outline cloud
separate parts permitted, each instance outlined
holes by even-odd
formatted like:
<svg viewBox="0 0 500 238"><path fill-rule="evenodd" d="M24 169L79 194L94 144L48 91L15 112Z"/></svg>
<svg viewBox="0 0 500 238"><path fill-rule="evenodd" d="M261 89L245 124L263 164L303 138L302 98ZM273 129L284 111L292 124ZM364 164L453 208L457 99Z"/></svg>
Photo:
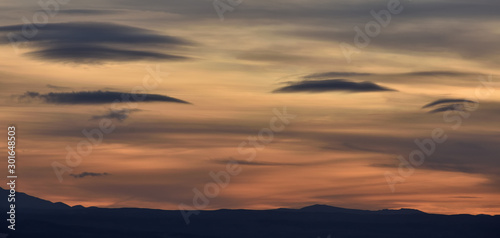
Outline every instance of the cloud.
<svg viewBox="0 0 500 238"><path fill-rule="evenodd" d="M110 174L105 172L103 173L86 172L85 172L78 174L71 174L69 175L75 178L94 177L105 176L112 175Z"/></svg>
<svg viewBox="0 0 500 238"><path fill-rule="evenodd" d="M89 9L68 9L66 10L61 10L57 13L59 14L78 15L98 15L113 14L121 12L120 10L107 10Z"/></svg>
<svg viewBox="0 0 500 238"><path fill-rule="evenodd" d="M357 83L341 79L331 79L327 80L308 80L297 82L293 82L288 86L283 87L277 89L272 92L277 93L283 93L306 92L315 93L331 91L361 92L393 91L397 91L392 89L380 86L374 83L366 81Z"/></svg>
<svg viewBox="0 0 500 238"><path fill-rule="evenodd" d="M129 114L133 112L142 111L139 109L128 109L124 108L124 109L117 110L109 109L111 110L107 113L103 115L96 115L91 118L91 120L96 120L105 118L110 119L116 119L120 121L123 121L128 118Z"/></svg>
<svg viewBox="0 0 500 238"><path fill-rule="evenodd" d="M190 103L179 99L157 94L136 94L119 92L101 91L92 91L70 92L53 92L46 94L41 94L37 92L29 92L17 97L20 102L32 102L34 100L52 104L102 104L118 102L168 102L190 104Z"/></svg>
<svg viewBox="0 0 500 238"><path fill-rule="evenodd" d="M368 76L373 75L369 73L365 73L347 72L323 72L321 73L315 73L304 76L302 77L305 79L314 79L323 78L342 77L349 77L364 76Z"/></svg>
<svg viewBox="0 0 500 238"><path fill-rule="evenodd" d="M453 103L466 103L477 104L478 102L473 101L465 99L440 99L425 105L421 108L426 108L442 104Z"/></svg>
<svg viewBox="0 0 500 238"><path fill-rule="evenodd" d="M488 131L477 131L455 130L445 127L441 124L437 124L436 127L442 127L445 131L448 139L445 143L437 144L432 154L426 157L425 162L420 166L414 168L421 169L458 172L470 174L480 174L489 180L483 183L493 186L497 192L500 187L500 160L498 160L498 156L500 149L497 142L500 137L496 134ZM414 137L418 132L412 133L394 134L386 135L380 134L376 135L368 133L358 135L349 133L318 133L315 135L309 135L311 139L317 141L319 146L323 143L328 143L329 146L323 148L335 151L355 151L363 153L369 153L386 154L385 158L380 160L372 160L372 166L388 168L392 167L397 173L397 169L400 165L401 161L396 159L397 155L401 155L408 159L409 154L420 147L415 144L415 139L422 141L430 135L427 131L416 138ZM472 125L483 125L490 129L495 123L490 120L499 114L497 110L499 103L489 104L485 103L483 108L474 112L474 116L467 119L467 124ZM409 125L415 126L414 122L408 122ZM369 156L368 160L375 158L375 156ZM428 130L427 126L423 131Z"/></svg>
<svg viewBox="0 0 500 238"><path fill-rule="evenodd" d="M373 50L403 54L408 54L414 52L418 52L417 56L427 55L431 54L435 57L450 57L450 53L455 58L459 57L466 60L483 61L488 60L498 62L500 49L495 43L500 35L490 25L478 25L472 22L466 25L449 22L434 26L416 26L403 24L391 29L385 29L383 34L378 35L376 39L372 40L369 47ZM307 28L284 32L285 35L326 42L344 42L354 46L353 38L356 34L352 29L342 27L336 28L329 27L319 28L313 29Z"/></svg>
<svg viewBox="0 0 500 238"><path fill-rule="evenodd" d="M443 69L445 70L412 71L406 72L376 72L364 71L360 72L350 71L331 71L321 72L321 71L308 74L300 77L304 80L322 80L336 78L341 78L349 80L359 80L375 82L379 84L404 85L418 85L419 87L424 84L429 85L450 85L468 87L477 87L477 80L472 80L481 78L485 76L489 77L489 74L478 71L456 71Z"/></svg>
<svg viewBox="0 0 500 238"><path fill-rule="evenodd" d="M177 37L159 34L158 32L142 28L103 22L71 22L67 23L54 23L45 25L44 27L38 28L36 32L24 45L37 50L27 53L27 55L45 59L78 63L98 63L106 61L124 61L147 60L184 60L188 58L186 57L168 54L158 50L172 50L182 46L192 45L192 43L184 39ZM0 27L0 32L9 33L11 32L22 38L22 33L23 25L9 25ZM3 37L4 39L0 43L9 43L8 37ZM135 50L128 50L133 47Z"/></svg>
<svg viewBox="0 0 500 238"><path fill-rule="evenodd" d="M298 63L306 61L311 61L315 60L315 57L310 55L292 54L278 51L275 49L267 49L261 50L257 49L253 49L246 52L242 53L236 55L237 60L238 59L250 61L271 62L290 63Z"/></svg>
<svg viewBox="0 0 500 238"><path fill-rule="evenodd" d="M401 74L398 75L418 76L427 77L455 77L470 76L474 74L470 73L462 72L450 71L416 71L418 72L413 72Z"/></svg>
<svg viewBox="0 0 500 238"><path fill-rule="evenodd" d="M255 161L239 160L231 158L227 158L229 159L219 159L213 160L214 163L221 164L235 163L237 164L253 166L298 166L301 164L291 163L279 163L275 162L259 161Z"/></svg>
<svg viewBox="0 0 500 238"><path fill-rule="evenodd" d="M68 44L92 44L99 43L132 44L151 44L174 45L187 45L191 43L181 38L171 36L163 35L151 30L112 23L98 22L70 22L68 23L54 23L45 25L43 28L39 28L37 34L30 39L30 42L37 42L41 45L48 44L48 45L59 44L67 45ZM0 32L18 32L23 29L23 25L10 25L0 27Z"/></svg>
<svg viewBox="0 0 500 238"><path fill-rule="evenodd" d="M68 62L87 64L93 64L105 61L126 61L149 60L169 60L173 61L180 60L184 60L189 59L185 57L147 51L127 50L116 49L107 47L97 46L86 46L78 47L72 46L70 47L54 47L28 53L26 54L34 57L59 62Z"/></svg>
<svg viewBox="0 0 500 238"><path fill-rule="evenodd" d="M320 165L331 164L336 162L336 160L328 160L314 161L299 163L283 163L279 162L261 161L254 161L242 160L231 158L228 158L224 159L219 159L213 160L211 161L217 164L223 164L234 163L243 165L254 166L302 166L300 167L307 166L313 166Z"/></svg>
<svg viewBox="0 0 500 238"><path fill-rule="evenodd" d="M477 107L478 102L473 101L465 99L440 99L425 105L421 108L438 107L428 112L429 113L436 113L450 111L471 111L475 108Z"/></svg>
<svg viewBox="0 0 500 238"><path fill-rule="evenodd" d="M67 90L72 88L69 87L57 86L55 85L47 84L46 87L51 89L60 90Z"/></svg>
<svg viewBox="0 0 500 238"><path fill-rule="evenodd" d="M344 72L332 71L330 72L321 72L309 74L302 77L302 78L307 79L318 79L338 77L357 77L370 76L393 77L409 76L416 77L466 77L474 75L479 75L479 73L475 73L455 71L418 71L403 73L374 73Z"/></svg>
<svg viewBox="0 0 500 238"><path fill-rule="evenodd" d="M448 105L442 106L433 110L429 111L429 113L436 113L450 111L465 111L465 106L462 104L452 104Z"/></svg>
<svg viewBox="0 0 500 238"><path fill-rule="evenodd" d="M478 199L483 197L471 196L452 196L451 198L466 199Z"/></svg>

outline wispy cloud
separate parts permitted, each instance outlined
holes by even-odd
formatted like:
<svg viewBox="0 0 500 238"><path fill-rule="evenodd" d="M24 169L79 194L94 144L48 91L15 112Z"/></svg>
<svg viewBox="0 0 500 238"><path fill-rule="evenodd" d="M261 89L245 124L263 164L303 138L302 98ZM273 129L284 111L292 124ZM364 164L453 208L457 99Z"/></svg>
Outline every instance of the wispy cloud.
<svg viewBox="0 0 500 238"><path fill-rule="evenodd" d="M112 10L92 9L67 9L65 10L61 10L60 9L59 14L78 15L85 15L83 16L90 15L97 15L114 14L119 13L124 11L116 10Z"/></svg>
<svg viewBox="0 0 500 238"><path fill-rule="evenodd" d="M86 172L85 172L83 172L79 174L71 174L69 175L75 178L94 177L105 176L112 175L110 174L105 172L103 173Z"/></svg>
<svg viewBox="0 0 500 238"><path fill-rule="evenodd" d="M396 74L399 75L417 76L426 77L456 77L467 76L476 75L472 73L463 72L451 71L418 71L416 72L412 72L400 74Z"/></svg>
<svg viewBox="0 0 500 238"><path fill-rule="evenodd" d="M110 119L115 119L121 121L123 121L129 117L130 113L134 112L141 111L140 109L129 109L123 108L125 109L116 110L110 109L109 112L103 115L98 115L92 116L91 120L96 120L105 118Z"/></svg>
<svg viewBox="0 0 500 238"><path fill-rule="evenodd" d="M380 76L378 77L399 77L403 76L422 77L466 77L476 75L479 73L462 72L456 71L418 71L403 73L379 73L357 72L348 72L333 71L329 72L319 72L306 75L301 78L308 79L324 79L340 77L348 78L355 77Z"/></svg>
<svg viewBox="0 0 500 238"><path fill-rule="evenodd" d="M55 85L47 84L46 87L51 89L60 90L67 90L72 88L69 87L57 86Z"/></svg>
<svg viewBox="0 0 500 238"><path fill-rule="evenodd" d="M228 158L224 159L220 159L212 160L212 162L219 164L235 163L244 165L255 166L298 166L301 164L289 163L280 163L276 162L260 161L252 161L242 160L238 160L231 158Z"/></svg>
<svg viewBox="0 0 500 238"><path fill-rule="evenodd" d="M231 158L223 158L225 159L220 159L210 160L214 163L219 164L238 163L237 164L252 166L312 166L329 164L334 163L337 161L335 160L328 160L314 161L298 163L284 163L280 162L262 161L252 161L242 160Z"/></svg>

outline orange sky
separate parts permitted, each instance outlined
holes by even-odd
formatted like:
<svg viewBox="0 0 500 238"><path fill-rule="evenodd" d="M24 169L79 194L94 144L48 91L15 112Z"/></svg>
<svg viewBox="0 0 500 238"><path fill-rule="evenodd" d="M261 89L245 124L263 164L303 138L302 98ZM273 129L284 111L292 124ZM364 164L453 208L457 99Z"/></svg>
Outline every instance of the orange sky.
<svg viewBox="0 0 500 238"><path fill-rule="evenodd" d="M353 44L354 26L362 26L371 20L370 9L383 10L387 1L372 1L370 5L345 1L246 1L219 21L210 1L160 2L152 1L140 7L127 0L118 6L111 1L73 1L61 7L61 11L39 30L36 36L16 52L5 39L9 32L19 32L23 16L31 17L40 8L34 4L5 2L0 4L4 18L0 19L0 93L0 111L1 133L6 134L7 125L17 125L19 191L49 200L75 205L110 207L138 207L177 209L180 203L193 205L194 188L201 189L213 180L208 173L226 170L227 161L238 161L242 169L205 209L234 208L263 209L321 204L358 209L413 208L436 213L500 214L500 181L498 108L500 104L498 77L498 16L487 10L500 4L486 1L477 10L465 11L469 6L465 1L428 1L406 4L403 12L393 17L389 25L348 63L338 45L343 42ZM66 147L75 148L85 137L81 131L99 128L100 117L109 117L111 103L51 103L42 98L27 102L18 97L28 91L44 95L98 90L128 93L150 76L148 69L159 70L160 84L147 92L181 99L192 104L173 103L166 101L140 102L132 106L122 103L113 109L133 109L125 120L111 119L116 129L105 136L77 166L68 166ZM398 175L398 154L407 158L417 147L413 140L430 138L434 128L442 128L448 137L420 166L391 192L384 175L387 171ZM255 159L246 162L247 156L238 152L238 146L268 127L276 111L284 109L296 116L282 131L274 132L272 141L257 152ZM440 99L463 99L479 102L478 110L430 113L422 106ZM51 167L54 161L70 167L74 175L86 172L106 175L76 178L66 173L60 182ZM394 91L345 89L342 82L359 87L361 81ZM326 84L329 89L323 92L303 90L310 81ZM479 97L476 89L482 85L480 78L492 80L488 83L491 93ZM287 93L272 93L277 89L295 85L300 89ZM440 7L445 3L454 5L451 13ZM171 55L186 57L182 60L170 59ZM462 123L458 128L452 127L459 118Z"/></svg>

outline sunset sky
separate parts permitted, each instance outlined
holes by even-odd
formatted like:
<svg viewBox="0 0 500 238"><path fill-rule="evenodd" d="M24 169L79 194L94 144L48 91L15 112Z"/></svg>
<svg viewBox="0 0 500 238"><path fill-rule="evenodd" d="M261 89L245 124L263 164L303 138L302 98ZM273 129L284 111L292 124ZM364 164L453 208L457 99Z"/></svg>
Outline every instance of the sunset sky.
<svg viewBox="0 0 500 238"><path fill-rule="evenodd" d="M221 0L215 5L230 7L220 18L211 0L61 0L56 6L40 6L37 1L0 1L0 112L1 132L6 136L8 124L17 126L18 191L52 201L76 205L107 207L138 207L176 210L180 204L193 205L194 188L200 190L213 181L210 172L225 171L228 163L237 163L243 171L233 177L205 209L233 208L264 209L283 207L296 208L314 204L323 204L356 209L412 208L434 213L500 214L500 89L499 0L400 0L397 13L391 13L388 5L396 4L395 0L354 1L350 0L246 0L242 2ZM74 166L66 160L68 147L76 150L79 143L88 139L81 131L99 129L103 120L117 127ZM412 163L412 174L404 174L398 156L407 157L418 148L414 140L433 139L432 132L441 131L447 139L419 164ZM273 132L272 141L256 149L254 160L241 151L241 144L259 136L282 110L295 117L280 131ZM144 101L130 103L111 103L119 97L132 95L138 87L147 88ZM54 171L54 162L73 170L63 174L61 182ZM382 26L372 14L390 13L390 19ZM391 190L386 178L389 172L401 179ZM357 52L346 56L346 45ZM359 48L361 37L370 41ZM5 152L6 142L0 145Z"/></svg>

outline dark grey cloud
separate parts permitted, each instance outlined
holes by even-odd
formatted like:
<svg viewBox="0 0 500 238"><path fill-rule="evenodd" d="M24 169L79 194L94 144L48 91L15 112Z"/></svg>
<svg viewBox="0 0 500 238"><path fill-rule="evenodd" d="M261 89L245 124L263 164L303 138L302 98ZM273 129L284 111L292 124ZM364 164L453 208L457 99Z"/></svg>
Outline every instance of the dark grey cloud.
<svg viewBox="0 0 500 238"><path fill-rule="evenodd" d="M91 120L97 120L105 118L110 119L115 119L121 121L123 121L128 118L129 115L133 112L142 111L139 109L131 109L123 108L125 109L116 110L110 109L109 112L103 115L98 115L92 116Z"/></svg>
<svg viewBox="0 0 500 238"><path fill-rule="evenodd" d="M20 102L26 102L39 101L44 103L59 104L102 104L118 102L168 102L189 104L188 102L175 98L157 94L136 94L119 92L101 91L83 91L79 92L53 92L46 94L41 94L37 92L29 92L17 97Z"/></svg>
<svg viewBox="0 0 500 238"><path fill-rule="evenodd" d="M423 106L422 108L427 108L438 105L442 104L455 103L468 103L475 104L479 103L471 100L463 99L439 99Z"/></svg>
<svg viewBox="0 0 500 238"><path fill-rule="evenodd" d="M185 46L191 45L192 43L184 39L178 37L163 35L155 31L142 28L103 22L71 22L69 23L51 23L37 29L34 35L26 41L17 41L25 46L35 49L35 51L28 52L27 55L46 59L66 62L83 63L98 63L106 61L124 61L147 60L184 60L188 57L179 56L165 53L164 50L173 50ZM14 33L19 37L23 36L22 31L23 25L0 26L0 33L5 33L5 37L1 38L0 43L9 43L8 33Z"/></svg>
<svg viewBox="0 0 500 238"><path fill-rule="evenodd" d="M462 104L451 104L449 105L441 106L437 108L430 111L428 112L431 113L436 113L450 111L465 111L465 106Z"/></svg>
<svg viewBox="0 0 500 238"><path fill-rule="evenodd" d="M425 105L421 108L437 107L436 108L428 112L431 113L435 113L451 111L469 111L474 108L477 107L478 102L473 101L465 99L440 99Z"/></svg>
<svg viewBox="0 0 500 238"><path fill-rule="evenodd" d="M86 172L83 172L79 174L71 174L69 175L75 178L94 177L107 176L112 174L110 174L105 172L103 173Z"/></svg>
<svg viewBox="0 0 500 238"><path fill-rule="evenodd" d="M107 43L132 45L148 44L171 45L187 45L191 43L184 39L172 36L162 35L158 32L147 29L118 24L102 22L70 22L68 23L54 23L48 24L38 29L38 32L28 41L32 42L36 42L41 45L45 44L52 45L60 44L64 45L83 44L98 44ZM22 33L23 25L0 26L0 32L13 32Z"/></svg>
<svg viewBox="0 0 500 238"><path fill-rule="evenodd" d="M359 92L369 92L392 91L396 91L396 90L384 87L371 82L366 81L362 82L353 82L342 79L330 79L326 80L308 80L296 82L289 83L289 86L282 87L277 89L272 92L277 93L284 93L305 92L316 93L332 91Z"/></svg>
<svg viewBox="0 0 500 238"><path fill-rule="evenodd" d="M54 47L28 53L26 55L58 62L68 62L90 64L99 63L105 61L125 61L148 60L166 60L175 61L188 59L188 58L180 56L158 53L147 51L127 50L115 49L107 47L97 46L82 46L77 47L71 46L73 47Z"/></svg>

